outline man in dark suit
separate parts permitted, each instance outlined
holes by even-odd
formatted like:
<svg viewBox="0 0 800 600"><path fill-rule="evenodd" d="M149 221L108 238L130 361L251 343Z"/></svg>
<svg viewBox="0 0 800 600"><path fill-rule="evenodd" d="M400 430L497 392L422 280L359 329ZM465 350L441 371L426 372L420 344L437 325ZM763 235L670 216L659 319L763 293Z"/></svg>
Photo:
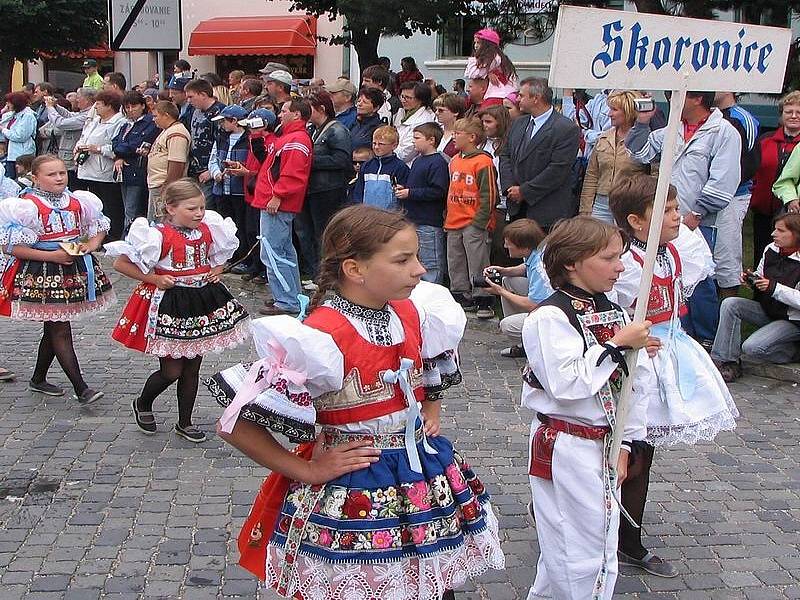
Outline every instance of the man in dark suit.
<svg viewBox="0 0 800 600"><path fill-rule="evenodd" d="M573 167L578 153L580 130L576 124L553 109L553 91L542 78L527 78L520 83L520 110L525 114L513 122L507 140L501 152L499 165L501 188L505 190L508 201L508 213L512 219L527 217L535 220L546 231L560 219L575 216L578 211L578 201L573 192Z"/></svg>

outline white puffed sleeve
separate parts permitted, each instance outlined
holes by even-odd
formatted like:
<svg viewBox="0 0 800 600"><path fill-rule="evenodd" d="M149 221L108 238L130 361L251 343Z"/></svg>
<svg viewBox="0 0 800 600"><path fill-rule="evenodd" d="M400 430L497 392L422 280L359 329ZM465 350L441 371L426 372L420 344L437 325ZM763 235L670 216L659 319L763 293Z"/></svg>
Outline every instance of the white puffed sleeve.
<svg viewBox="0 0 800 600"><path fill-rule="evenodd" d="M672 243L677 251L681 261L681 277L684 296L687 298L691 296L697 284L714 274L715 266L711 251L699 228L693 231L681 223L678 237Z"/></svg>
<svg viewBox="0 0 800 600"><path fill-rule="evenodd" d="M237 227L231 218L224 218L218 213L207 209L203 221L209 228L212 238L212 245L209 254L209 261L212 267L223 265L231 258L239 246L239 241L236 235L237 231Z"/></svg>
<svg viewBox="0 0 800 600"><path fill-rule="evenodd" d="M83 229L83 233L89 237L93 237L99 233L105 233L109 231L111 226L111 220L103 214L103 205L101 199L92 192L79 190L72 193L79 200L81 207L81 217Z"/></svg>
<svg viewBox="0 0 800 600"><path fill-rule="evenodd" d="M620 274L611 291L605 294L611 301L616 303L630 314L638 296L640 282L642 274L642 267L633 257L633 249L623 254L621 259L625 270Z"/></svg>
<svg viewBox="0 0 800 600"><path fill-rule="evenodd" d="M423 372L422 378L427 400L436 400L441 398L441 393L446 389L461 382L462 378L459 370L457 348L463 336L466 325L466 316L462 308L455 300L447 288L437 284L421 281L414 289L410 297L420 313L421 321Z"/></svg>
<svg viewBox="0 0 800 600"><path fill-rule="evenodd" d="M13 245L32 245L36 243L43 231L37 207L32 201L21 198L7 198L0 201L0 251L7 252Z"/></svg>
<svg viewBox="0 0 800 600"><path fill-rule="evenodd" d="M158 228L150 226L145 217L140 217L134 220L124 241L110 242L105 244L106 256L126 256L145 274L149 273L161 258L162 246L162 235Z"/></svg>
<svg viewBox="0 0 800 600"><path fill-rule="evenodd" d="M219 422L223 431L230 431L239 417L284 435L294 442L305 442L315 439L316 412L312 401L323 394L342 389L344 362L342 354L330 335L302 324L299 320L288 316L275 316L256 319L252 324L252 332L259 360L251 365L236 365L213 376L205 383L218 402L227 408Z"/></svg>

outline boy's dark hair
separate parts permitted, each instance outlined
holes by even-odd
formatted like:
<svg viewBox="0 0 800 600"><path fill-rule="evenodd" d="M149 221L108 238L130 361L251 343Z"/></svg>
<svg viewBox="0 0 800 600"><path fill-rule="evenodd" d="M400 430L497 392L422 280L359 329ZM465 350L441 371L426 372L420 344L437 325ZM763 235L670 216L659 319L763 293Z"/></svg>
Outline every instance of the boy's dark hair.
<svg viewBox="0 0 800 600"><path fill-rule="evenodd" d="M606 248L615 235L621 237L623 244L623 252L629 247L629 238L623 230L615 226L586 215L581 215L570 219L564 219L556 224L544 241L545 246L542 258L544 266L553 288L559 288L569 283L569 272L567 268L600 252Z"/></svg>
<svg viewBox="0 0 800 600"><path fill-rule="evenodd" d="M124 74L120 72L110 72L105 75L109 83L116 85L118 88L124 92L126 90L127 84L126 78Z"/></svg>
<svg viewBox="0 0 800 600"><path fill-rule="evenodd" d="M191 70L190 63L185 60L181 59L179 59L174 63L174 67L178 67L179 68L183 71L187 71Z"/></svg>
<svg viewBox="0 0 800 600"><path fill-rule="evenodd" d="M372 81L381 85L383 89L388 89L390 82L390 76L388 70L380 65L372 65L365 69L362 74L362 78L368 78Z"/></svg>
<svg viewBox="0 0 800 600"><path fill-rule="evenodd" d="M427 139L434 138L434 146L437 147L441 141L443 134L442 128L436 123L432 122L428 122L416 126L413 131L422 134Z"/></svg>
<svg viewBox="0 0 800 600"><path fill-rule="evenodd" d="M214 97L213 86L206 80L197 78L186 83L183 91L187 93L191 91L198 94L204 94L209 97Z"/></svg>
<svg viewBox="0 0 800 600"><path fill-rule="evenodd" d="M522 218L508 224L503 230L503 237L518 247L523 248L533 249L537 248L545 237L545 233L536 221L532 219Z"/></svg>
<svg viewBox="0 0 800 600"><path fill-rule="evenodd" d="M298 98L293 98L289 101L289 110L292 112L299 112L303 121L308 121L311 114L311 106L306 99Z"/></svg>
<svg viewBox="0 0 800 600"><path fill-rule="evenodd" d="M609 192L609 205L617 225L632 237L634 232L628 221L628 216L633 214L643 218L648 210L654 205L657 183L657 179L651 176L643 174L639 174L622 180ZM667 198L673 198L677 196L677 189L670 184Z"/></svg>
<svg viewBox="0 0 800 600"><path fill-rule="evenodd" d="M24 154L17 157L15 163L16 166L21 168L24 173L30 172L32 167L33 160L37 157L33 154Z"/></svg>

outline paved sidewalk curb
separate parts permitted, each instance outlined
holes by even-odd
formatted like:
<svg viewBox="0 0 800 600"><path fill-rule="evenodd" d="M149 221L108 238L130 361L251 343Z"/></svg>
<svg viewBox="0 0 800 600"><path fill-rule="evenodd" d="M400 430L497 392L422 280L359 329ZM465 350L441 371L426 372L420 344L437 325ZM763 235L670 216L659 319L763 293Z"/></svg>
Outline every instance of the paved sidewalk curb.
<svg viewBox="0 0 800 600"><path fill-rule="evenodd" d="M800 363L779 364L765 363L760 363L744 359L742 359L743 372L751 375L773 379L783 382L796 383L800 383Z"/></svg>

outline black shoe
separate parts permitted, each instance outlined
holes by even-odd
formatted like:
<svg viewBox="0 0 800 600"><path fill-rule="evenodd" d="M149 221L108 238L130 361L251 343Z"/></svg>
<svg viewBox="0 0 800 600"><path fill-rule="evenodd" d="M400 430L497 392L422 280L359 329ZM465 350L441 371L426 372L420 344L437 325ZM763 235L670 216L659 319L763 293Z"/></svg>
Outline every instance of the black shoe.
<svg viewBox="0 0 800 600"><path fill-rule="evenodd" d="M155 420L152 411L142 411L138 409L138 398L135 398L132 402L132 409L135 419L137 425L142 432L149 435L154 434L157 429Z"/></svg>
<svg viewBox="0 0 800 600"><path fill-rule="evenodd" d="M38 382L30 381L28 386L29 390L51 396L62 396L65 394L65 390L55 385L51 384L46 381Z"/></svg>
<svg viewBox="0 0 800 600"><path fill-rule="evenodd" d="M641 559L636 559L618 550L618 558L620 566L625 566L639 568L653 575L665 578L670 578L675 577L679 574L678 571L672 564L649 552Z"/></svg>
<svg viewBox="0 0 800 600"><path fill-rule="evenodd" d="M237 264L239 265L236 265L230 269L230 273L236 275L243 275L249 273L248 267L246 265L242 264Z"/></svg>
<svg viewBox="0 0 800 600"><path fill-rule="evenodd" d="M501 357L519 358L523 358L526 356L524 348L522 344L517 344L503 349L499 352Z"/></svg>
<svg viewBox="0 0 800 600"><path fill-rule="evenodd" d="M207 440L207 438L204 432L200 430L193 425L182 427L180 425L176 424L174 428L175 433L185 439L194 443L200 443Z"/></svg>
<svg viewBox="0 0 800 600"><path fill-rule="evenodd" d="M85 405L91 404L95 402L104 396L104 392L95 391L90 388L86 388L81 394L76 394L76 398L80 404Z"/></svg>

